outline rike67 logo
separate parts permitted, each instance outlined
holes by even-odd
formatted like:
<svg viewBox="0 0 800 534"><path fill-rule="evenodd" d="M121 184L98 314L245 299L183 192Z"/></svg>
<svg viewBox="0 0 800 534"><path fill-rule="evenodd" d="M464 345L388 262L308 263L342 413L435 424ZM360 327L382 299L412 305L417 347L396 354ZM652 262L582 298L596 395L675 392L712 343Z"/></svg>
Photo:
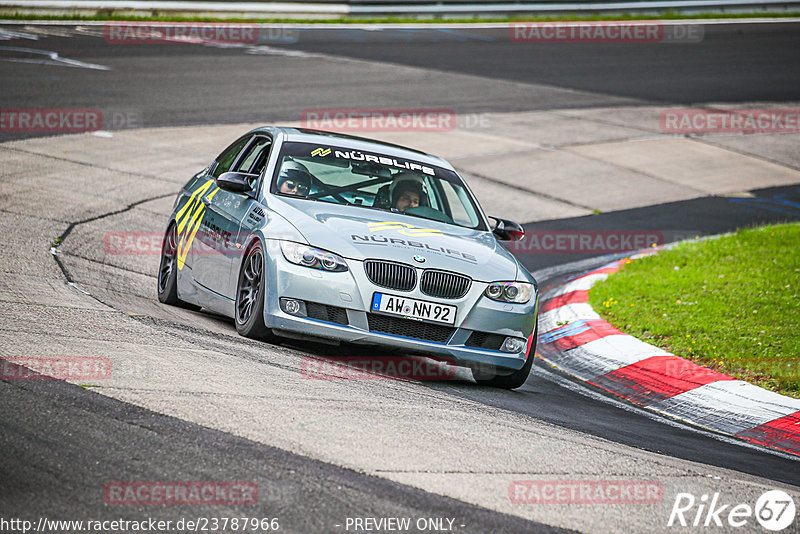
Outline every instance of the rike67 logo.
<svg viewBox="0 0 800 534"><path fill-rule="evenodd" d="M764 529L775 532L784 530L794 523L796 511L795 504L791 496L782 490L772 490L764 493L757 499L754 506L743 503L733 505L724 503L720 499L720 493L715 493L711 496L704 494L698 499L690 493L677 493L667 525L669 527L745 527L754 528L754 518Z"/></svg>

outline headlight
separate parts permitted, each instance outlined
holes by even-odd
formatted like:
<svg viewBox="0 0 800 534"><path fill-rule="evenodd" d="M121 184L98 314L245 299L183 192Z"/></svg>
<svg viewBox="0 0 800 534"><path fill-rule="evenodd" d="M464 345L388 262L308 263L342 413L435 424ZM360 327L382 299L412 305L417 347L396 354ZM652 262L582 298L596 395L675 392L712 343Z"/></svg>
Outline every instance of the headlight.
<svg viewBox="0 0 800 534"><path fill-rule="evenodd" d="M492 282L487 287L484 294L490 299L503 302L518 303L525 303L529 301L534 292L534 287L532 284L523 282Z"/></svg>
<svg viewBox="0 0 800 534"><path fill-rule="evenodd" d="M281 241L280 244L282 252L287 261L295 264L326 271L333 272L342 272L348 270L345 260L341 257L333 253L320 249L288 241Z"/></svg>

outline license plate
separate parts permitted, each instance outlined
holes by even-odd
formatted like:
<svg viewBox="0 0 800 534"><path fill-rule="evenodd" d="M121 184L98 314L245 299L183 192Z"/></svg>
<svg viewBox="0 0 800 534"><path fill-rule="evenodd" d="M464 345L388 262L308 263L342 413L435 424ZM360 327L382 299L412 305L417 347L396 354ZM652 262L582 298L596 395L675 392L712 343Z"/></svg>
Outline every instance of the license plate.
<svg viewBox="0 0 800 534"><path fill-rule="evenodd" d="M371 311L408 318L433 322L437 323L453 325L455 322L457 310L457 306L446 305L398 296L379 293L374 292Z"/></svg>

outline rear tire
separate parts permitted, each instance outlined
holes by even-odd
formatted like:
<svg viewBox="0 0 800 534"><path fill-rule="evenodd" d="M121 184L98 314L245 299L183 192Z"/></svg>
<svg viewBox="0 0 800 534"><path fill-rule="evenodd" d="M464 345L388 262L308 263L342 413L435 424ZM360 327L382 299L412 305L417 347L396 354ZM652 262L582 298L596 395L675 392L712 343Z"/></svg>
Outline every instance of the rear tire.
<svg viewBox="0 0 800 534"><path fill-rule="evenodd" d="M489 369L484 366L473 368L473 377L479 385L499 388L504 389L515 389L521 387L526 381L530 373L535 356L535 352L538 336L538 319L535 327L528 353L525 363L522 368L507 375L497 375L493 368Z"/></svg>
<svg viewBox="0 0 800 534"><path fill-rule="evenodd" d="M263 340L271 340L275 337L271 330L264 324L265 278L265 261L264 250L261 242L257 240L249 249L241 266L237 286L235 305L235 324L238 333L245 337Z"/></svg>
<svg viewBox="0 0 800 534"><path fill-rule="evenodd" d="M178 297L177 290L177 276L178 272L177 261L177 231L174 223L167 228L162 244L161 259L157 281L157 289L159 301L166 304L185 308L193 310L198 310L201 308L185 302Z"/></svg>

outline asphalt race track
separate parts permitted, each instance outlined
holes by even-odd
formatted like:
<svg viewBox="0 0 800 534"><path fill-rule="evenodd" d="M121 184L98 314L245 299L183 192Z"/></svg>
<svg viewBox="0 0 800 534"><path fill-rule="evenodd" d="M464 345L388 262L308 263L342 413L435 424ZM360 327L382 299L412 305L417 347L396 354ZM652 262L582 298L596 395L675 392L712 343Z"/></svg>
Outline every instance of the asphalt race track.
<svg viewBox="0 0 800 534"><path fill-rule="evenodd" d="M800 77L800 31L797 24L726 24L706 27L702 43L581 45L517 43L509 41L507 28L476 30L389 30L380 32L349 29L268 31L265 42L254 46L186 47L169 44L114 45L104 41L102 27L84 26L71 30L45 28L37 40L0 41L0 70L4 100L16 107L44 107L57 105L134 112L140 126L230 123L264 123L298 119L304 109L334 107L424 107L453 109L460 114L493 111L518 111L657 103L776 102L796 100ZM82 68L43 69L20 61L40 61L48 59L24 49L53 50L67 58L114 68L114 76L104 75L104 71ZM367 63L355 61L325 61L318 55L379 61L399 66L377 74ZM49 35L67 34L69 39Z"/></svg>
<svg viewBox="0 0 800 534"><path fill-rule="evenodd" d="M161 232L177 189L248 124L298 121L304 110L316 108L448 108L460 116L517 117L526 112L582 113L593 109L613 109L622 114L652 107L730 105L797 108L800 89L800 23L706 25L702 42L658 45L538 45L510 42L505 28L384 30L296 28L276 35L286 37L248 46L212 46L179 44L115 45L104 40L102 26L0 25L0 108L100 108L110 134L46 138L37 132L0 132L0 227L9 240L0 255L3 269L0 356L65 354L110 355L121 376L97 388L52 381L0 381L0 517L67 519L177 519L201 516L280 517L282 530L293 532L344 532L347 517L453 518L458 532L664 531L676 492L721 493L730 501L753 503L764 490L781 488L798 496L799 460L661 418L616 400L538 361L527 384L513 392L476 387L467 372L451 382L300 380L302 362L338 355L335 349L308 343L262 344L239 338L231 322L206 313L163 307L154 297L156 256L110 257L103 254L103 233L113 230ZM785 180L724 194L699 194L678 200L634 202L627 208L600 210L567 194L558 198L517 187L518 197L548 203L558 216L524 218L526 230L651 230L664 232L665 240L721 233L757 224L800 220L800 181ZM260 497L256 506L173 507L107 506L102 495L106 482L136 480L245 480L257 483ZM654 479L664 483L664 501L656 505L515 505L507 497L510 480ZM523 260L545 287L610 260L607 253L526 255ZM740 138L707 141L794 173L799 171L795 137L765 136L756 148L739 146ZM482 178L467 158L460 160L487 193L510 185ZM639 129L626 137L642 139L650 133ZM58 237L58 256L49 252Z"/></svg>

